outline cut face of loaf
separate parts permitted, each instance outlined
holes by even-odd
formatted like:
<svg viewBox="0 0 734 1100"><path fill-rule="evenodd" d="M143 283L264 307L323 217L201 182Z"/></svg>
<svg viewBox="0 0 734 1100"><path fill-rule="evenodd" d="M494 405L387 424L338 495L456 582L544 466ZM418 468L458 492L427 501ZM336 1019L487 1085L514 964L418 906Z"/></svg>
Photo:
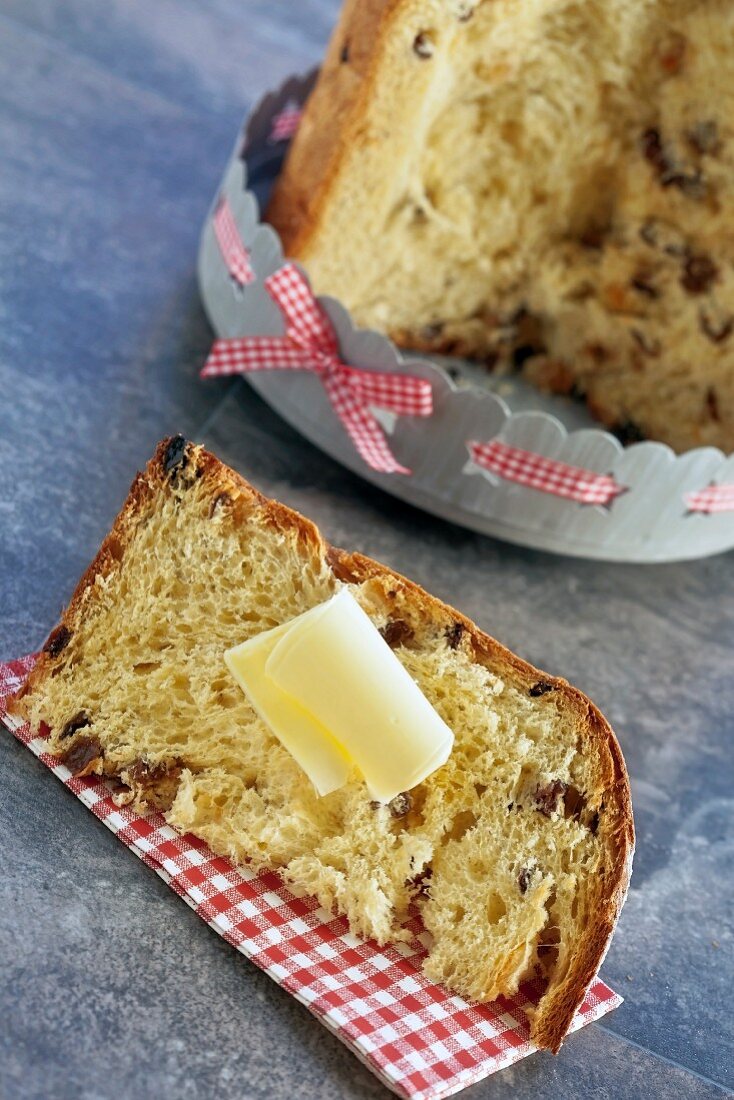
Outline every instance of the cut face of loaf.
<svg viewBox="0 0 734 1100"><path fill-rule="evenodd" d="M542 387L586 396L591 412L630 441L647 435L681 450L704 443L734 449L734 183L734 6L727 0L403 0L347 1L269 209L288 255L303 261L318 293L340 296L360 325L384 331L406 346L477 357L496 367L520 369Z"/></svg>
<svg viewBox="0 0 734 1100"><path fill-rule="evenodd" d="M79 586L15 706L36 725L44 721L51 727L51 746L76 773L96 772L119 777L136 806L161 808L172 825L204 839L216 853L260 867L279 868L285 879L315 894L322 904L346 916L354 932L383 942L405 939L409 907L417 906L433 942L424 965L428 975L471 999L486 1000L514 992L523 978L543 977L549 982L533 1024L533 1039L556 1051L604 954L627 887L633 840L628 782L619 747L603 717L580 692L522 662L456 612L373 560L329 548L310 521L261 495L212 455L178 438L162 443L144 474L138 475L116 524ZM342 789L319 799L306 776L254 712L224 666L225 650L322 602L346 584L456 737L450 761L417 787L384 806L373 803L357 774Z"/></svg>

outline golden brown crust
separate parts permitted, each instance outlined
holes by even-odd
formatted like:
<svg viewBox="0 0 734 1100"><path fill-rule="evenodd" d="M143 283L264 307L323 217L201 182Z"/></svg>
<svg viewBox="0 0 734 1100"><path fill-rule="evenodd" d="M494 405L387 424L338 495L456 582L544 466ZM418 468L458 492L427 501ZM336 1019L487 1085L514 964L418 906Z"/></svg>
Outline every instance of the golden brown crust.
<svg viewBox="0 0 734 1100"><path fill-rule="evenodd" d="M396 19L406 10L406 0L345 0L326 52L317 81L305 105L302 117L265 212L265 218L278 232L285 254L291 258L307 262L311 243L318 240L339 175L347 170L347 151L373 141L369 131L373 94L381 67L383 50ZM430 333L425 329L391 329L386 333L397 346L429 353L452 355L484 362L491 366L496 356L491 349L486 335L478 331L473 338L441 331Z"/></svg>
<svg viewBox="0 0 734 1100"><path fill-rule="evenodd" d="M539 1046L557 1053L588 986L596 975L607 950L627 893L635 841L629 781L621 749L607 721L594 705L588 702L589 731L606 766L604 802L608 833L606 849L611 858L610 866L600 869L599 895L594 916L594 924L580 943L567 976L562 984L548 996L541 1015L534 1022L533 1039ZM575 689L571 689L578 697L583 698Z"/></svg>
<svg viewBox="0 0 734 1100"><path fill-rule="evenodd" d="M532 1040L556 1053L603 959L627 889L634 843L633 822L628 778L621 751L609 724L590 700L563 679L549 675L523 661L461 614L406 578L367 557L329 546L312 522L291 509L258 493L247 481L208 452L175 436L160 443L145 472L136 476L124 506L93 562L83 575L59 624L54 628L32 673L15 699L16 710L27 717L24 699L57 667L92 594L96 580L118 567L136 530L161 487L169 480L175 489L176 478L203 478L211 490L212 504L223 498L243 518L256 508L261 519L301 540L304 552L328 563L337 578L347 583L375 582L397 608L416 609L444 632L451 646L462 646L479 662L519 689L548 700L566 712L579 738L586 740L597 761L603 811L598 829L605 848L605 864L599 871L593 924L579 943L563 981L543 1001L533 1023ZM172 451L182 457L180 463L167 471L166 462ZM104 761L96 757L91 770L104 771ZM61 648L53 641L64 638L69 637Z"/></svg>
<svg viewBox="0 0 734 1100"><path fill-rule="evenodd" d="M264 216L278 231L286 255L295 258L301 256L319 229L328 201L328 196L343 162L343 153L353 143L364 139L361 134L367 114L373 84L379 68L380 45L388 33L391 21L405 0L346 0L331 39L315 86L309 98L282 171ZM343 60L345 47L348 60Z"/></svg>

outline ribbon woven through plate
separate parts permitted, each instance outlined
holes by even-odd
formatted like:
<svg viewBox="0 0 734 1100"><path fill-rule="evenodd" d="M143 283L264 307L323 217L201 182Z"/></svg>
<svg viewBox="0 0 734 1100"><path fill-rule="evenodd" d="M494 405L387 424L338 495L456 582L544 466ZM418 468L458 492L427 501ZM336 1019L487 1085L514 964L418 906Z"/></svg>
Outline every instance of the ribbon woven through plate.
<svg viewBox="0 0 734 1100"><path fill-rule="evenodd" d="M524 1009L537 994L530 988L489 1005L473 1005L428 980L419 969L425 950L417 923L412 943L380 948L373 942L362 942L349 931L346 921L321 909L314 898L295 896L274 873L257 873L215 855L198 838L176 834L159 812L143 815L115 804L112 787L98 777L75 778L58 759L46 752L45 732L37 733L7 712L7 702L35 663L32 656L0 666L0 719L117 837L160 876L213 929L307 1007L328 1028L393 1091L408 1100L441 1100L532 1053ZM597 978L593 981L572 1026L574 1031L620 1005L622 999Z"/></svg>
<svg viewBox="0 0 734 1100"><path fill-rule="evenodd" d="M506 444L497 440L487 443L468 442L467 446L474 464L502 478L540 491L587 505L610 505L617 496L626 491L625 487L618 484L611 475L603 475Z"/></svg>
<svg viewBox="0 0 734 1100"><path fill-rule="evenodd" d="M734 511L734 484L730 483L711 485L704 489L686 494L683 500L689 512L694 513L700 513L709 515Z"/></svg>
<svg viewBox="0 0 734 1100"><path fill-rule="evenodd" d="M304 276L294 264L287 263L266 279L264 285L284 315L286 326L285 336L258 336L216 340L200 376L208 377L267 370L304 370L318 374L335 411L363 460L373 469L379 472L409 474L410 470L400 464L391 452L382 429L370 409L374 406L402 415L427 417L433 412L431 383L413 375L365 370L341 362L336 334L328 318L315 299Z"/></svg>
<svg viewBox="0 0 734 1100"><path fill-rule="evenodd" d="M275 143L290 140L296 133L303 113L302 108L294 101L289 101L283 109L273 118L271 131L269 137L270 142Z"/></svg>
<svg viewBox="0 0 734 1100"><path fill-rule="evenodd" d="M224 261L231 276L239 285L244 286L255 281L255 275L251 265L249 252L242 242L234 216L228 200L223 196L219 202L212 220L214 232Z"/></svg>

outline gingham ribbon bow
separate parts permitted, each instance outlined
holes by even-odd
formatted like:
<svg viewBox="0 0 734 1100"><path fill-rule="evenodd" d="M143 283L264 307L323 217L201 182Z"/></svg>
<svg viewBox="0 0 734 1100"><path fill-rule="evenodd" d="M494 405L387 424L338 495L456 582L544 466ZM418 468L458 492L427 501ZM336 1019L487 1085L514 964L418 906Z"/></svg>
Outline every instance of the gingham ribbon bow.
<svg viewBox="0 0 734 1100"><path fill-rule="evenodd" d="M611 475L603 475L494 440L488 443L469 442L467 445L472 459L477 465L502 478L534 489L587 505L609 505L617 496L625 491L625 487L618 484Z"/></svg>
<svg viewBox="0 0 734 1100"><path fill-rule="evenodd" d="M400 415L429 416L432 412L432 389L429 382L411 375L369 371L343 363L339 357L338 340L330 322L314 298L304 277L292 263L288 263L265 280L265 287L283 313L286 323L286 336L247 337L216 340L202 372L202 378L266 370L305 370L318 374L333 407L360 455L371 468L379 472L410 474L410 470L398 463L389 448L383 432L369 407L375 406Z"/></svg>

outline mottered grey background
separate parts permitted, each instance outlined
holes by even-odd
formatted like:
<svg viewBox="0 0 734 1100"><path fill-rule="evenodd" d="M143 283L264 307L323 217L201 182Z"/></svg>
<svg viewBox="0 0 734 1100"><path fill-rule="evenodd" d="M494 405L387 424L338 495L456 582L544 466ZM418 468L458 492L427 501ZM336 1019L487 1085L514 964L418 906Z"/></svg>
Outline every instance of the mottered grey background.
<svg viewBox="0 0 734 1100"><path fill-rule="evenodd" d="M132 478L161 436L179 430L208 445L265 491L312 516L332 540L384 560L465 611L524 657L577 683L597 701L618 731L631 772L639 843L630 895L602 976L627 998L622 1009L570 1039L558 1057L538 1055L468 1091L471 1098L718 1097L734 1085L733 984L734 744L734 573L731 554L680 566L615 566L551 557L474 535L400 504L337 465L284 425L241 379L203 383L197 378L212 337L197 295L194 270L199 229L245 112L266 89L318 60L338 9L338 0L63 0L0 0L0 395L0 659L37 648L108 528ZM3 1100L138 1100L378 1097L385 1089L300 1006L216 936L5 731L0 731L0 1092Z"/></svg>

